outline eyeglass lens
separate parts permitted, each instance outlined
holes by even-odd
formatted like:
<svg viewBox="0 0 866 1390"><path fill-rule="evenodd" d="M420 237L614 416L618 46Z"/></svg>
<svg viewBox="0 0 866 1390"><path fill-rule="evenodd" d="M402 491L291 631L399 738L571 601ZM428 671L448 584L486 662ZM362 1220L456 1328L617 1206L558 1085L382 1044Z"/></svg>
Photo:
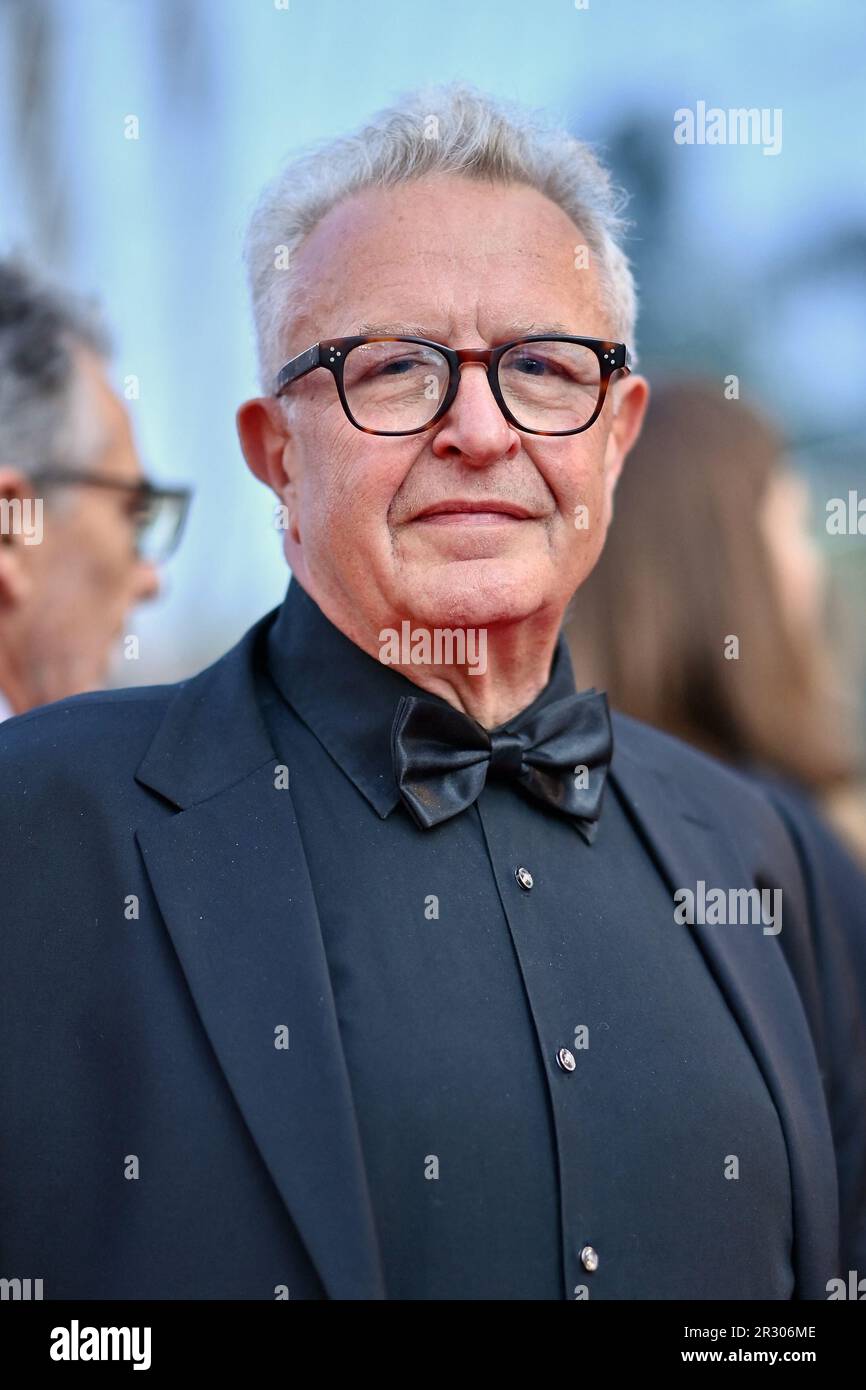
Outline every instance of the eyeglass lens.
<svg viewBox="0 0 866 1390"><path fill-rule="evenodd" d="M158 564L170 554L177 540L183 516L183 504L181 499L170 496L156 494L143 501L136 515L136 548L141 558Z"/></svg>

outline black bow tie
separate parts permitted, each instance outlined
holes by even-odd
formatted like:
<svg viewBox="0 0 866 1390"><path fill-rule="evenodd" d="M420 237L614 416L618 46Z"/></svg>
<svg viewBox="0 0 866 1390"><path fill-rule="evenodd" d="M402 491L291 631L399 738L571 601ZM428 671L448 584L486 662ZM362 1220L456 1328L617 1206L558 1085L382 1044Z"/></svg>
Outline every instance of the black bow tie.
<svg viewBox="0 0 866 1390"><path fill-rule="evenodd" d="M392 752L395 775L402 800L421 828L428 828L461 812L478 798L488 776L511 779L538 800L575 819L577 827L588 843L594 839L612 746L612 733L606 695L593 689L565 697L490 733L473 719L450 706L417 697L401 697L392 726Z"/></svg>

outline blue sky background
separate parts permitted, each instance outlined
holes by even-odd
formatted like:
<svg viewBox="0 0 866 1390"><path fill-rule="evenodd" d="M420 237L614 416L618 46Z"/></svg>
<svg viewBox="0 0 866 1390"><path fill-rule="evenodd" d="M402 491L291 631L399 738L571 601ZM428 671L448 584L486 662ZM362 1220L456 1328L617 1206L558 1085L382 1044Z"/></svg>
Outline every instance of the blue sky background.
<svg viewBox="0 0 866 1390"><path fill-rule="evenodd" d="M267 492L246 473L232 421L238 402L257 388L240 250L245 223L259 190L287 155L309 141L341 133L412 87L464 78L492 93L546 109L605 153L634 197L630 212L638 223L630 242L646 311L639 329L642 368L650 374L688 368L741 375L742 391L779 412L798 456L817 483L817 500L866 483L861 440L866 420L866 142L863 137L863 65L866 7L855 0L662 0L592 0L583 11L570 0L439 0L429 7L386 0L289 0L288 10L256 0L0 0L0 250L23 249L79 290L100 295L116 336L115 376L138 375L142 394L132 407L143 454L154 475L193 482L197 493L183 547L169 567L164 598L137 619L143 657L124 682L184 676L215 656L282 596L287 579ZM674 111L702 100L710 106L782 108L783 151L769 158L757 147L681 147L673 142ZM862 576L863 540L832 556L840 574ZM140 140L124 139L124 117L139 116Z"/></svg>

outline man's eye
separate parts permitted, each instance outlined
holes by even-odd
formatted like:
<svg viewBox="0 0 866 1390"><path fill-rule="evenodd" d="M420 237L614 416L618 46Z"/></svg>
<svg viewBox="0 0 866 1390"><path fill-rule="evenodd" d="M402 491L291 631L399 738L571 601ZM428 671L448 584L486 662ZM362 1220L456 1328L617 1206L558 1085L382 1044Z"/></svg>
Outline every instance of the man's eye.
<svg viewBox="0 0 866 1390"><path fill-rule="evenodd" d="M151 505L146 499L132 498L126 505L126 513L133 525L138 529L142 529L147 525L152 509Z"/></svg>
<svg viewBox="0 0 866 1390"><path fill-rule="evenodd" d="M382 364L379 370L379 375L402 375L408 370L419 365L417 359L405 358L399 358Z"/></svg>
<svg viewBox="0 0 866 1390"><path fill-rule="evenodd" d="M537 357L522 356L514 360L512 365L523 374L534 375L542 375L551 364Z"/></svg>
<svg viewBox="0 0 866 1390"><path fill-rule="evenodd" d="M402 355L376 361L371 361L357 365L362 369L356 373L355 364L350 364L352 369L347 375L346 383L349 388L400 380L411 375L418 375L420 370L435 371L436 367L431 365L422 358L415 355Z"/></svg>
<svg viewBox="0 0 866 1390"><path fill-rule="evenodd" d="M523 354L510 360L507 364L506 370L532 378L546 380L552 383L556 381L577 385L593 384L595 380L594 359L566 360L559 360L549 357L542 357L537 354Z"/></svg>

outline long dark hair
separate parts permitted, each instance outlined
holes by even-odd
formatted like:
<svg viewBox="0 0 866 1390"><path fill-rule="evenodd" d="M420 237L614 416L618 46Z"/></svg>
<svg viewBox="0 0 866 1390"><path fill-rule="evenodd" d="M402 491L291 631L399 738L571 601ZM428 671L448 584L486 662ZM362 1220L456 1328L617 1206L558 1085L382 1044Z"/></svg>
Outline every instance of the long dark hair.
<svg viewBox="0 0 866 1390"><path fill-rule="evenodd" d="M763 766L818 792L856 777L859 749L823 630L815 631L813 640L797 639L783 613L771 557L760 527L760 511L769 483L785 469L783 440L772 424L742 402L725 400L719 386L681 382L654 389L642 435L625 464L614 499L614 516L600 561L571 603L565 626L579 686L593 684L608 690L611 705L735 763ZM725 659L725 640L738 637L739 659Z"/></svg>

